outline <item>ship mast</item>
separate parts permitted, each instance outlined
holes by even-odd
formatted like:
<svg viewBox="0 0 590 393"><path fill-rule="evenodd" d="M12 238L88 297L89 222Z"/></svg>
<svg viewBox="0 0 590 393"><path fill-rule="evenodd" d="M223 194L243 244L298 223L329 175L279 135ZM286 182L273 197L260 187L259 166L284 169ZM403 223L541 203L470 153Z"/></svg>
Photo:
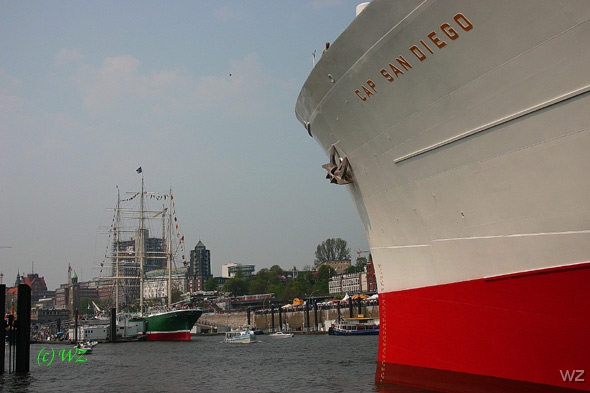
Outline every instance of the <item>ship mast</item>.
<svg viewBox="0 0 590 393"><path fill-rule="evenodd" d="M142 171L142 184L141 188L140 209L139 224L138 247L139 251L138 256L140 271L140 314L143 315L143 301L144 293L143 295L144 279L144 239L144 177Z"/></svg>
<svg viewBox="0 0 590 393"><path fill-rule="evenodd" d="M168 307L171 307L172 295L172 277L171 273L172 265L172 257L173 259L172 250L172 246L171 242L172 234L172 213L173 215L172 208L173 208L172 201L173 197L171 187L170 188L169 198L168 219L168 227L167 250L167 258L168 280L167 290L168 292Z"/></svg>
<svg viewBox="0 0 590 393"><path fill-rule="evenodd" d="M120 273L119 266L119 237L120 215L120 201L121 203L120 191L117 185L117 200L116 215L114 236L115 252L115 265L116 269L115 284L115 306L116 314L119 310L119 277Z"/></svg>

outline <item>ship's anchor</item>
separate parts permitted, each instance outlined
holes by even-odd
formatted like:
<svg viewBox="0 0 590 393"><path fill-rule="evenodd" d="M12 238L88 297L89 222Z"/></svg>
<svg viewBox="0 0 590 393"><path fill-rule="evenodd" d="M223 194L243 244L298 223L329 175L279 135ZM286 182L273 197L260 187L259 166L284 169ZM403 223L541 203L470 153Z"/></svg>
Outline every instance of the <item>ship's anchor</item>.
<svg viewBox="0 0 590 393"><path fill-rule="evenodd" d="M349 161L346 156L342 157L337 156L337 151L335 145L332 145L329 150L330 162L321 166L328 171L326 178L330 180L331 183L340 184L338 185L348 184L353 182L353 178L350 172L351 172Z"/></svg>

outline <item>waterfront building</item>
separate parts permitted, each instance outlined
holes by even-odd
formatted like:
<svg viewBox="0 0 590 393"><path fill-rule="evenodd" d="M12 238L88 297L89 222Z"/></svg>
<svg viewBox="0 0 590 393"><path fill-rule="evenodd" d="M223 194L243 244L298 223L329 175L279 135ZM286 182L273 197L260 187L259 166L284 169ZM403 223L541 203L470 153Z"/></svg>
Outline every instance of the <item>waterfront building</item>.
<svg viewBox="0 0 590 393"><path fill-rule="evenodd" d="M69 319L69 311L65 309L35 309L37 308L31 310L31 321L36 323L43 324L53 322L57 322L59 319L64 321Z"/></svg>
<svg viewBox="0 0 590 393"><path fill-rule="evenodd" d="M374 265L372 261L372 258L370 254L369 257L369 262L365 265L365 270L367 274L367 292L370 293L377 293L377 283Z"/></svg>
<svg viewBox="0 0 590 393"><path fill-rule="evenodd" d="M359 273L353 273L339 274L335 276L330 278L328 285L329 285L329 291L330 295L335 295L348 293L351 294L359 292L367 292L367 276L366 272L361 272Z"/></svg>
<svg viewBox="0 0 590 393"><path fill-rule="evenodd" d="M144 280L143 293L145 299L162 299L164 302L168 296L168 269L159 269L148 272ZM187 268L173 268L171 272L172 290L178 290L183 293L187 291Z"/></svg>
<svg viewBox="0 0 590 393"><path fill-rule="evenodd" d="M330 296L331 295L362 293L373 293L377 292L376 278L373 263L369 262L365 267L365 271L357 273L350 273L338 274L330 278L328 283Z"/></svg>
<svg viewBox="0 0 590 393"><path fill-rule="evenodd" d="M80 298L82 298L99 299L98 292L98 288L99 282L96 279L92 280L83 282L79 282L79 292Z"/></svg>
<svg viewBox="0 0 590 393"><path fill-rule="evenodd" d="M336 274L344 274L348 268L352 266L351 260L337 260L333 261L327 261L322 264L326 265L332 268L336 271Z"/></svg>
<svg viewBox="0 0 590 393"><path fill-rule="evenodd" d="M56 289L55 294L54 309L65 310L73 315L74 310L78 309L79 313L83 314L87 312L87 310L80 310L80 299L85 298L100 300L98 288L99 284L97 280L93 280L84 282L79 282L77 274L70 267L68 270L68 284L61 284L59 288Z"/></svg>
<svg viewBox="0 0 590 393"><path fill-rule="evenodd" d="M244 265L236 263L229 263L222 266L222 277L227 278L231 278L235 277L236 273L241 270L243 277L249 277L253 275L255 270L255 265Z"/></svg>
<svg viewBox="0 0 590 393"><path fill-rule="evenodd" d="M48 291L47 288L44 277L40 277L37 273L32 273L25 276L18 273L17 274L14 287L7 288L6 293L6 309L9 310L12 303L16 304L16 301L18 293L18 284L27 284L31 289L31 301L35 302L42 298L55 296L53 291Z"/></svg>
<svg viewBox="0 0 590 393"><path fill-rule="evenodd" d="M40 277L38 273L32 273L24 275L17 274L17 279L15 283L15 287L18 287L19 284L27 284L31 289L31 301L37 301L42 298L46 297L51 294L47 289L44 277Z"/></svg>
<svg viewBox="0 0 590 393"><path fill-rule="evenodd" d="M55 294L55 308L58 309L68 309L69 299L70 294L69 287L69 283L67 284L61 284L60 287L56 289Z"/></svg>
<svg viewBox="0 0 590 393"><path fill-rule="evenodd" d="M224 288L224 286L227 280L229 280L229 278L228 277L224 277L219 276L214 278L217 282L217 288L220 289Z"/></svg>

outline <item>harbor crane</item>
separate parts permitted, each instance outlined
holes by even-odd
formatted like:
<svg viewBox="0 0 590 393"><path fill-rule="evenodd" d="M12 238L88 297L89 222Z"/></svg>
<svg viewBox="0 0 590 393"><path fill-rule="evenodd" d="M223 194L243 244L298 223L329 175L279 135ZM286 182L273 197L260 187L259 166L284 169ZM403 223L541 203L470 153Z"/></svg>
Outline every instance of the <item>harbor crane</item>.
<svg viewBox="0 0 590 393"><path fill-rule="evenodd" d="M361 254L370 254L370 251L368 250L362 250L361 251L360 246L357 251L357 259L361 257Z"/></svg>

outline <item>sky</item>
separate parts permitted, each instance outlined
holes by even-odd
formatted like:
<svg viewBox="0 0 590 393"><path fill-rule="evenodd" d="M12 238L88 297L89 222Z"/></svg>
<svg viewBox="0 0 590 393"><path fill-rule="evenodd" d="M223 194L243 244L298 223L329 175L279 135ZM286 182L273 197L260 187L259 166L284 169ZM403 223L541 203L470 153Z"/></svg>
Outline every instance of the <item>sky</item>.
<svg viewBox="0 0 590 393"><path fill-rule="evenodd" d="M122 193L141 190L141 177L135 170L142 166L146 190L164 194L172 187L180 232L184 235L187 253L201 240L211 253L213 275L221 276L221 266L229 262L256 265L256 271L276 265L289 269L313 266L316 247L329 237L346 239L354 261L357 250L369 250L364 230L346 187L329 184L321 165L328 161L325 153L294 116L295 101L313 66L312 53L316 50L319 58L326 41L333 42L354 18L357 0L314 0L74 1L0 1L0 269L6 286L13 286L17 274L39 273L51 291L67 281L69 264L83 282L99 276L109 237L100 229L111 224L118 186Z"/></svg>

